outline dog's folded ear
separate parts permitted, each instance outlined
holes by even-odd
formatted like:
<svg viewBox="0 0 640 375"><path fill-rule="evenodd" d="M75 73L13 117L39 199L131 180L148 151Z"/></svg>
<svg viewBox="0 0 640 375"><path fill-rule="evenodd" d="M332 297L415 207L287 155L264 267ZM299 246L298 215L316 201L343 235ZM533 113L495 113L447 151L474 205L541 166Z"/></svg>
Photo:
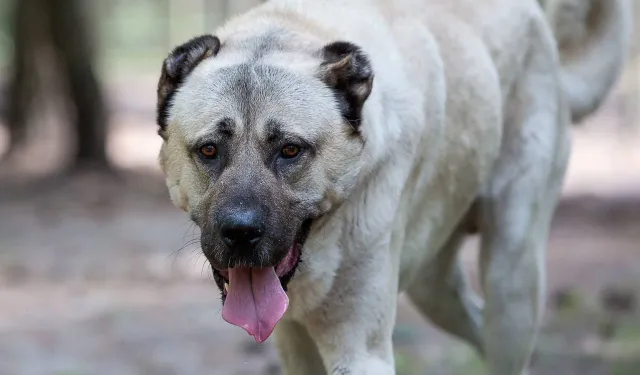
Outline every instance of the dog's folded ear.
<svg viewBox="0 0 640 375"><path fill-rule="evenodd" d="M173 95L186 78L200 62L209 57L216 55L220 48L220 41L216 36L210 35L203 35L194 38L181 45L176 47L163 62L161 75L158 83L157 92L157 122L160 128L160 135L162 136L167 124L168 110L171 103L171 99Z"/></svg>
<svg viewBox="0 0 640 375"><path fill-rule="evenodd" d="M357 131L359 129L362 117L362 108L372 89L374 75L371 64L367 56L358 46L348 42L338 41L326 45L322 51L323 61L320 68L321 77L328 86L332 88L343 116L348 123Z"/></svg>

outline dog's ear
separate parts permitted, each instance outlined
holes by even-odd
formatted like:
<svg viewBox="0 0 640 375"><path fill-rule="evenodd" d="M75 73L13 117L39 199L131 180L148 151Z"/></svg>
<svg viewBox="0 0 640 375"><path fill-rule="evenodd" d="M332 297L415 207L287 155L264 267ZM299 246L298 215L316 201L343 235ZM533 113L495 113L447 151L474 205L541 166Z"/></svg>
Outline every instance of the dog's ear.
<svg viewBox="0 0 640 375"><path fill-rule="evenodd" d="M162 137L167 125L168 110L173 96L175 92L197 65L206 58L216 55L220 48L220 41L216 36L210 35L203 35L194 38L181 45L176 47L163 62L161 75L158 83L157 92L157 122L160 128L159 132Z"/></svg>
<svg viewBox="0 0 640 375"><path fill-rule="evenodd" d="M322 62L320 70L321 77L328 86L333 90L343 116L348 123L358 132L362 118L362 108L372 89L374 75L370 61L364 52L357 46L349 42L339 41L326 45L322 50Z"/></svg>

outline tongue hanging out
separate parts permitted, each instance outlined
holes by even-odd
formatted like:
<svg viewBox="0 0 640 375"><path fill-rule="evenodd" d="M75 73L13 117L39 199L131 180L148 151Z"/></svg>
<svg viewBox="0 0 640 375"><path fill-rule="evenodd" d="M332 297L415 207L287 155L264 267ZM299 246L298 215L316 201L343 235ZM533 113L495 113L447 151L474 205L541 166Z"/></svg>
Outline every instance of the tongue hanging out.
<svg viewBox="0 0 640 375"><path fill-rule="evenodd" d="M259 343L264 342L272 333L278 321L282 318L288 307L289 300L273 267L265 268L248 268L238 267L228 269L229 283L226 299L222 312L223 319L229 323L244 328Z"/></svg>

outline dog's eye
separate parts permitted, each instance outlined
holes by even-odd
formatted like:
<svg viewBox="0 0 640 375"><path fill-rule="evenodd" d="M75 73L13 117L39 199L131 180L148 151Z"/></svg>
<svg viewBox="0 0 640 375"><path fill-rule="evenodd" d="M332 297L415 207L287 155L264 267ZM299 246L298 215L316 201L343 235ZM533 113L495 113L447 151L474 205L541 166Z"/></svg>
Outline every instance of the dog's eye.
<svg viewBox="0 0 640 375"><path fill-rule="evenodd" d="M296 145L292 144L287 144L289 145L284 146L281 151L281 157L288 159L295 158L300 152L300 147Z"/></svg>
<svg viewBox="0 0 640 375"><path fill-rule="evenodd" d="M203 146L199 149L199 153L202 154L200 155L206 159L215 159L217 156L217 150L214 144L208 144Z"/></svg>

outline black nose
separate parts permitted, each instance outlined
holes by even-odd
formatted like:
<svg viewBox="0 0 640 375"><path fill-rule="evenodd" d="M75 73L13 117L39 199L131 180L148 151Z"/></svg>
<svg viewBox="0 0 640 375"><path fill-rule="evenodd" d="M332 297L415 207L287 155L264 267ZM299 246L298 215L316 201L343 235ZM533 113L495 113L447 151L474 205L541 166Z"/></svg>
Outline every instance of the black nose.
<svg viewBox="0 0 640 375"><path fill-rule="evenodd" d="M224 216L221 221L220 230L221 237L224 243L230 248L243 249L251 249L259 242L263 235L264 231L264 223L263 216L258 210L248 210L244 211L235 211Z"/></svg>

